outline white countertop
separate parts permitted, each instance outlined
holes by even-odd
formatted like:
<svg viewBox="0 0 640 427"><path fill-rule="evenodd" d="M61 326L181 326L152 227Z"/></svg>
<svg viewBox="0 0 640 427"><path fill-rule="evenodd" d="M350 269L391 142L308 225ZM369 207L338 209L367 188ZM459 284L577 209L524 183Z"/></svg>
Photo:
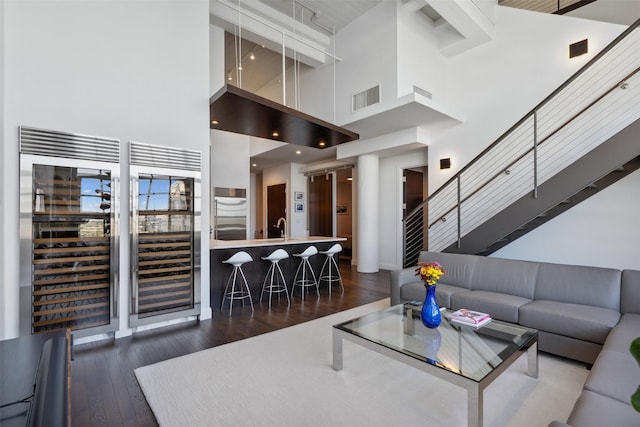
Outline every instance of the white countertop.
<svg viewBox="0 0 640 427"><path fill-rule="evenodd" d="M279 245L288 245L310 243L316 243L337 241L344 241L348 239L341 237L315 236L309 236L307 237L303 237L287 238L286 240L283 238L258 239L250 240L230 240L226 241L220 240L210 240L210 249L213 250L217 249L240 248Z"/></svg>

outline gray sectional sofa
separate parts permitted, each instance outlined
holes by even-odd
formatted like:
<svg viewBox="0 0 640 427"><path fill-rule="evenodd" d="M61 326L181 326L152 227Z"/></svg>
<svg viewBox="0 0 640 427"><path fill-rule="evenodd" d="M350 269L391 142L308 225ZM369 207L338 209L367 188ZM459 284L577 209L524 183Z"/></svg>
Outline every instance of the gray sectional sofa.
<svg viewBox="0 0 640 427"><path fill-rule="evenodd" d="M633 339L640 336L640 271L513 260L469 255L422 251L418 260L425 262L440 262L446 271L435 290L439 305L453 309L468 308L490 313L494 318L539 330L539 350L593 365L583 390L566 423L552 422L553 427L568 426L640 426L640 413L634 411L628 400L640 383L640 368L629 352L629 345ZM415 267L391 271L391 304L397 304L411 300L424 300L424 286L415 275Z"/></svg>

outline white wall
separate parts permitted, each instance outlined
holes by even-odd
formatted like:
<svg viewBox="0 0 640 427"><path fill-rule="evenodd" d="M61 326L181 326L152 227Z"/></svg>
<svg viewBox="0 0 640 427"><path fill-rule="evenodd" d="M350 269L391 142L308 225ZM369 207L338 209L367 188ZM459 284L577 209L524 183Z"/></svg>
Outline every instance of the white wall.
<svg viewBox="0 0 640 427"><path fill-rule="evenodd" d="M444 71L446 66L445 60L439 50L433 22L422 13L415 12L404 3L398 2L398 19L401 23L397 28L398 32L397 41L397 96L399 97L413 92L413 85L431 93L434 100L440 103L446 101L446 87L443 83L446 75Z"/></svg>
<svg viewBox="0 0 640 427"><path fill-rule="evenodd" d="M432 136L429 150L430 156L429 186L430 192L434 191L533 108L625 29L622 26L547 14L536 13L505 7L496 7L495 39L449 60L446 68L447 104L456 106L466 117L464 124L443 131ZM590 54L568 60L568 45L588 37ZM451 157L453 167L445 174L439 172L436 162L445 157Z"/></svg>
<svg viewBox="0 0 640 427"><path fill-rule="evenodd" d="M23 125L117 138L122 140L121 193L121 230L128 230L128 141L133 141L199 150L203 153L203 180L209 180L209 133L208 129L209 55L208 2L204 0L162 2L96 0L88 2L66 1L6 1L1 23L6 38L4 55L5 75L4 88L5 122L2 164L4 188L2 211L4 218L3 247L18 248L18 126ZM3 252L3 271L1 312L6 313L0 339L17 335L18 264L29 260L19 260L17 250ZM120 292L120 334L128 332L128 280L129 238L126 232L121 235ZM209 286L209 241L202 238L202 293L203 317L211 316L208 308ZM205 183L202 196L202 228L209 230L209 197Z"/></svg>
<svg viewBox="0 0 640 427"><path fill-rule="evenodd" d="M211 187L243 188L249 190L250 184L250 165L249 161L250 155L250 137L245 135L222 131L214 130L210 130L211 148Z"/></svg>
<svg viewBox="0 0 640 427"><path fill-rule="evenodd" d="M0 298L1 303L0 308L0 339L17 335L17 326L13 320L17 318L18 298L17 291L7 289L8 287L1 284L11 283L11 279L16 281L17 269L8 268L7 250L7 240L14 237L10 229L17 230L17 225L9 221L5 207L9 202L5 195L0 212L0 255ZM7 165L7 160L15 158L9 153L15 148L11 145L4 142L8 135L5 126L5 96L1 95L0 100L0 159L0 189L9 187L8 183L15 181L15 175L11 174L16 170ZM5 93L5 38L4 13L5 5L4 1L0 0L0 48L0 95ZM11 218L15 222L15 217Z"/></svg>
<svg viewBox="0 0 640 427"><path fill-rule="evenodd" d="M640 250L637 245L640 240L640 230L637 219L640 208L640 171L636 171L609 187L597 193L580 204L496 252L492 256L504 258L606 267L622 269L640 269Z"/></svg>
<svg viewBox="0 0 640 427"><path fill-rule="evenodd" d="M396 1L384 1L338 32L336 44L337 56L344 60L337 64L337 72L336 111L338 124L349 123L371 114L375 111L385 110L384 106L391 104L396 100L397 72L396 68L397 52L397 38ZM371 88L379 84L380 90L381 104L361 110L354 115L351 111L351 101L354 94Z"/></svg>
<svg viewBox="0 0 640 427"><path fill-rule="evenodd" d="M251 191L250 172L250 137L244 135L228 132L216 130L210 130L211 150L211 165L210 169L211 177L210 182L211 194L213 194L213 188L217 187L230 188L238 188L247 190L247 212L251 212L253 208L253 196ZM253 238L251 229L247 226L246 238Z"/></svg>
<svg viewBox="0 0 640 427"><path fill-rule="evenodd" d="M290 180L291 186L287 194L287 210L290 223L290 237L302 237L307 236L308 230L308 224L307 219L309 203L309 199L307 183L307 178L301 173L299 173L299 169L305 165L293 164L292 163L290 172L291 176ZM299 192L303 193L304 212L296 212L295 192Z"/></svg>

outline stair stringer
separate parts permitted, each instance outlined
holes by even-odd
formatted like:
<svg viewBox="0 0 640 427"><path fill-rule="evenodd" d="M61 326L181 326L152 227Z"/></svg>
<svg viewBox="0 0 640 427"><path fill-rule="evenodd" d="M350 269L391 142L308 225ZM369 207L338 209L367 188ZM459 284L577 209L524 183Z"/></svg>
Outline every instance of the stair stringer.
<svg viewBox="0 0 640 427"><path fill-rule="evenodd" d="M639 161L634 159L640 156L640 118L570 165L538 187L537 198L530 192L461 238L459 247L456 242L441 251L445 252L486 255L500 248L550 219L551 216L546 219L540 217L558 206L564 204L555 214L562 212L575 204L570 200L576 195L575 203L588 198L588 192L583 191L597 181L609 185L618 179L604 179L626 163L637 168ZM511 239L501 240L511 235Z"/></svg>

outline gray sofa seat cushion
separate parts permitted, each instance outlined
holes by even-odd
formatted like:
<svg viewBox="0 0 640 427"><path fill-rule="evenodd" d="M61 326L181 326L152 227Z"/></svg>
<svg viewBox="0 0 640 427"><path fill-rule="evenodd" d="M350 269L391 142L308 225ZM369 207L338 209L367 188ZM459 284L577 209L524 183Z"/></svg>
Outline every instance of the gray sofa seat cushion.
<svg viewBox="0 0 640 427"><path fill-rule="evenodd" d="M451 298L454 294L465 291L467 289L456 286L453 286L442 282L438 282L436 289L436 298L440 306L450 308L451 306Z"/></svg>
<svg viewBox="0 0 640 427"><path fill-rule="evenodd" d="M630 353L625 354L616 351L604 350L600 353L584 385L584 389L598 393L618 400L628 404L631 396L640 384L640 367Z"/></svg>
<svg viewBox="0 0 640 427"><path fill-rule="evenodd" d="M640 414L633 409L630 404L625 404L619 401L591 391L583 391L577 400L575 405L567 421L567 424L578 427L636 427L640 426Z"/></svg>
<svg viewBox="0 0 640 427"><path fill-rule="evenodd" d="M621 313L627 313L640 314L640 271L636 270L625 270L622 272L621 293Z"/></svg>
<svg viewBox="0 0 640 427"><path fill-rule="evenodd" d="M524 326L599 344L603 344L611 330L619 321L620 315L617 311L599 307L543 300L535 301L520 307L519 318L519 323Z"/></svg>
<svg viewBox="0 0 640 427"><path fill-rule="evenodd" d="M629 350L631 341L640 336L640 314L623 314L619 322L608 336L603 349L629 354Z"/></svg>
<svg viewBox="0 0 640 427"><path fill-rule="evenodd" d="M525 261L495 258L485 258L479 257L476 264L471 282L471 290L478 290L522 297L530 300L534 299L535 286L538 269L538 263Z"/></svg>
<svg viewBox="0 0 640 427"><path fill-rule="evenodd" d="M400 297L402 301L424 301L426 293L425 287L422 281L413 281L406 284L400 288Z"/></svg>
<svg viewBox="0 0 640 427"><path fill-rule="evenodd" d="M486 291L464 291L451 294L451 309L456 310L463 308L489 313L492 318L518 324L518 311L520 307L531 302L529 299L518 296Z"/></svg>
<svg viewBox="0 0 640 427"><path fill-rule="evenodd" d="M621 271L607 268L545 263L540 263L535 288L535 300L546 300L606 308L620 312L620 305Z"/></svg>

